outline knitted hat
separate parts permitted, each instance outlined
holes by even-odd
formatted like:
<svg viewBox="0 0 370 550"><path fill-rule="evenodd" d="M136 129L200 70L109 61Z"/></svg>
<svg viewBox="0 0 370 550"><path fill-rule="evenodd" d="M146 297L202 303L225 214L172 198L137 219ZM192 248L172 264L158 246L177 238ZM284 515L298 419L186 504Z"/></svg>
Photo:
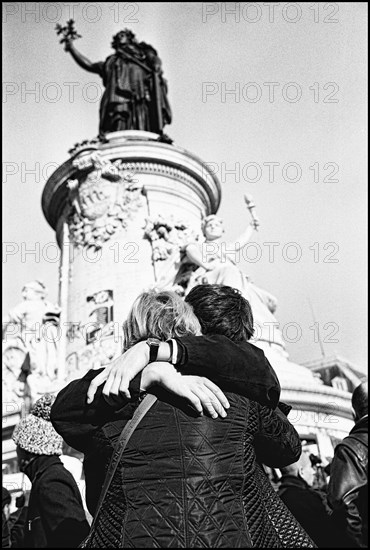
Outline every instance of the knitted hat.
<svg viewBox="0 0 370 550"><path fill-rule="evenodd" d="M26 451L38 455L62 455L63 439L55 430L50 421L50 415L51 407L55 399L51 394L44 394L34 405L31 410L29 415L20 422L16 427L13 433L12 438L16 444Z"/></svg>

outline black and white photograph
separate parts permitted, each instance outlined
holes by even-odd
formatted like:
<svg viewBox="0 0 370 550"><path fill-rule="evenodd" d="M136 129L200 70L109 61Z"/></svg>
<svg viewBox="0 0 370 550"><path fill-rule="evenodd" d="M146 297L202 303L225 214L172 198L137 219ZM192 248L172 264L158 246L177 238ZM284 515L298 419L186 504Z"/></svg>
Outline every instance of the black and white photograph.
<svg viewBox="0 0 370 550"><path fill-rule="evenodd" d="M53 2L2 2L3 60L3 158L2 541L5 548L368 548L367 199L368 4L364 2Z"/></svg>

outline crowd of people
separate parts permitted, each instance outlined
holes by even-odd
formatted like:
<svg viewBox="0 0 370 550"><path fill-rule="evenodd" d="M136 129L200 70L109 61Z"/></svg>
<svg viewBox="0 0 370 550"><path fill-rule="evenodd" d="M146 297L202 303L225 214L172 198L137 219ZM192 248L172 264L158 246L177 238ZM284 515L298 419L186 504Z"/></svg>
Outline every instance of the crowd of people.
<svg viewBox="0 0 370 550"><path fill-rule="evenodd" d="M253 317L250 305L240 292L229 286L202 284L193 288L184 300L172 292L144 292L136 299L123 326L125 347L123 354L106 367L88 371L85 376L68 384L55 398L47 394L37 401L28 416L22 420L13 433L20 469L33 483L28 502L11 517L9 509L11 494L3 487L3 547L66 548L251 548L367 547L367 447L368 391L366 382L357 387L352 396L355 424L349 435L336 447L326 494L313 488L314 471L311 458L302 448L299 436L289 419L290 406L280 401L280 383L263 351L249 342L253 334ZM76 482L60 461L63 441L83 454L87 509L94 519L90 525ZM277 492L270 483L265 467L279 469L282 475Z"/></svg>

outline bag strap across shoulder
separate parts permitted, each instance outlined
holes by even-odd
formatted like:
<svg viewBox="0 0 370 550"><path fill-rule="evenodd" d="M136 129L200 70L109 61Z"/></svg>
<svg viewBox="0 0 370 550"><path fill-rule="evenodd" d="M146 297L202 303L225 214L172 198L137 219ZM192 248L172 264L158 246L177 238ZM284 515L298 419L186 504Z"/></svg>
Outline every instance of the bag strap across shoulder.
<svg viewBox="0 0 370 550"><path fill-rule="evenodd" d="M91 528L92 529L98 517L101 507L113 478L125 448L129 440L137 426L156 401L157 397L151 394L147 394L136 409L132 418L127 423L123 429L114 449L108 469L101 492Z"/></svg>

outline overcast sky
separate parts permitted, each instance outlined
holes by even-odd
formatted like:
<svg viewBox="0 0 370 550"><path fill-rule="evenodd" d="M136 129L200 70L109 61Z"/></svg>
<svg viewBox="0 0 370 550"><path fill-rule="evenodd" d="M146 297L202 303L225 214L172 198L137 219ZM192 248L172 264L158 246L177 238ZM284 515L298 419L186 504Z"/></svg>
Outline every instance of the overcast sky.
<svg viewBox="0 0 370 550"><path fill-rule="evenodd" d="M75 46L92 61L101 61L111 54L111 36L126 26L158 50L169 85L169 97L173 112L173 123L165 129L177 146L184 147L212 165L222 183L223 196L219 212L225 221L227 239L234 240L250 220L242 199L244 192L253 195L261 227L240 267L260 286L278 297L278 318L290 341L296 338L287 328L296 322L302 331L296 342L286 344L292 360L302 362L321 357L308 300L312 302L326 355L336 354L365 369L367 365L367 181L366 150L367 46L366 41L367 3L350 3L143 3L74 3L31 3L3 3L4 70L3 237L5 243L3 312L19 302L22 284L39 277L47 284L51 301L58 300L58 264L44 259L48 244L56 240L41 211L41 195L45 182L57 165L68 159L67 151L76 142L97 136L99 99L103 88L99 77L81 70L59 43L54 29L56 22L63 24L73 15L80 38Z"/></svg>

